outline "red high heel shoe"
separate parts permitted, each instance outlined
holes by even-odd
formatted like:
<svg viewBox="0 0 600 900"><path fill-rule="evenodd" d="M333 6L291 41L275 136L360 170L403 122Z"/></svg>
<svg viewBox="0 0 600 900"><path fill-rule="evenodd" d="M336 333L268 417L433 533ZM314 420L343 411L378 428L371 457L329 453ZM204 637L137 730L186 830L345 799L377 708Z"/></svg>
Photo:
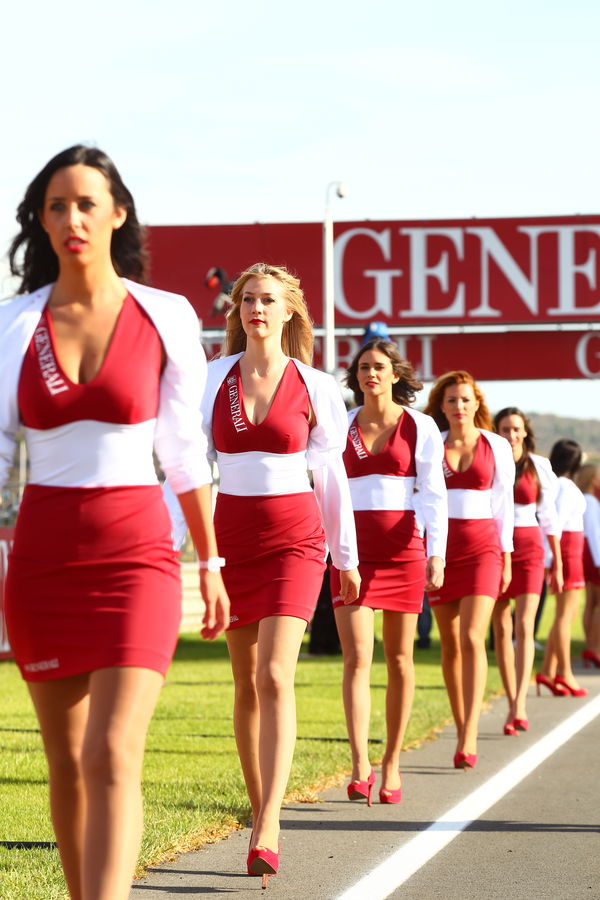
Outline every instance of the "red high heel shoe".
<svg viewBox="0 0 600 900"><path fill-rule="evenodd" d="M347 788L348 799L352 801L361 800L366 798L368 806L372 806L372 792L374 784L375 784L376 776L372 769L369 776L366 781L357 780L350 782Z"/></svg>
<svg viewBox="0 0 600 900"><path fill-rule="evenodd" d="M503 730L504 735L509 736L517 736L517 730L513 719L513 722L509 722L504 725Z"/></svg>
<svg viewBox="0 0 600 900"><path fill-rule="evenodd" d="M457 752L454 757L454 768L459 769L466 769L475 767L477 760L477 754L473 754L461 752Z"/></svg>
<svg viewBox="0 0 600 900"><path fill-rule="evenodd" d="M399 804L402 799L402 783L398 789L379 789L379 802L383 804Z"/></svg>
<svg viewBox="0 0 600 900"><path fill-rule="evenodd" d="M279 846L277 852L271 850L265 847L253 847L248 854L247 867L249 875L262 875L262 889L266 889L269 876L277 874L279 863Z"/></svg>
<svg viewBox="0 0 600 900"><path fill-rule="evenodd" d="M569 684L562 676L556 675L554 681L555 685L564 687L569 695L576 697L583 697L588 695L588 691L584 688L575 688Z"/></svg>
<svg viewBox="0 0 600 900"><path fill-rule="evenodd" d="M586 669L592 665L600 669L600 658L597 654L590 650L584 649L582 653L582 657L584 666Z"/></svg>
<svg viewBox="0 0 600 900"><path fill-rule="evenodd" d="M529 723L527 719L514 718L512 724L516 731L521 731L526 732L529 727Z"/></svg>
<svg viewBox="0 0 600 900"><path fill-rule="evenodd" d="M542 685L546 687L556 696L565 696L569 693L564 688L554 683L553 681L542 674L538 673L535 677L537 697L541 694L540 688Z"/></svg>

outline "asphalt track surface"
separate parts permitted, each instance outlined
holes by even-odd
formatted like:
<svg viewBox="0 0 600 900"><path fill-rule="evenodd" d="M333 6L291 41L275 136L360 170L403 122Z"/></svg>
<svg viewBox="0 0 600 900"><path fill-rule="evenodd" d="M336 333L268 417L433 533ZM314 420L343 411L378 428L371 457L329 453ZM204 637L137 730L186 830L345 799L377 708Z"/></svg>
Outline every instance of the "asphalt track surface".
<svg viewBox="0 0 600 900"><path fill-rule="evenodd" d="M453 770L454 730L447 727L438 738L402 755L403 799L400 805L379 805L375 792L373 806L348 802L344 786L326 791L316 804L290 804L282 810L280 874L269 879L267 891L261 891L261 880L244 872L250 830L237 831L229 839L183 855L135 881L129 900L164 900L223 895L241 900L259 896L289 900L378 900L388 897L412 900L506 900L600 900L600 669L576 673L590 695L585 698L556 698L545 692L538 699L532 686L528 703L530 730L514 738L501 735L506 709L504 697L494 701L481 717L478 766L472 771Z"/></svg>

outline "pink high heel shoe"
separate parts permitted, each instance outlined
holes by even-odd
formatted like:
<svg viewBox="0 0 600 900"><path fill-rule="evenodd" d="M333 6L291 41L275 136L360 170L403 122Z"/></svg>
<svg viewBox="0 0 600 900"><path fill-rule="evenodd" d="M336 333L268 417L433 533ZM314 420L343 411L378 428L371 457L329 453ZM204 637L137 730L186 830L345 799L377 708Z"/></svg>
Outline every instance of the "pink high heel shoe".
<svg viewBox="0 0 600 900"><path fill-rule="evenodd" d="M357 780L350 782L347 788L348 799L352 801L361 800L366 798L368 806L372 806L372 791L377 777L372 769L366 781Z"/></svg>
<svg viewBox="0 0 600 900"><path fill-rule="evenodd" d="M575 688L569 684L562 676L556 675L554 680L555 686L561 686L566 689L567 693L572 696L577 697L583 697L588 695L588 691L584 688Z"/></svg>
<svg viewBox="0 0 600 900"><path fill-rule="evenodd" d="M247 862L248 875L262 875L262 889L266 889L269 876L277 874L279 863L279 846L277 852L271 850L265 847L255 847L250 849Z"/></svg>
<svg viewBox="0 0 600 900"><path fill-rule="evenodd" d="M517 732L520 731L526 732L529 727L529 723L527 719L514 718L512 723L514 728Z"/></svg>
<svg viewBox="0 0 600 900"><path fill-rule="evenodd" d="M600 668L600 656L590 650L586 649L582 651L582 656L584 667L587 668L593 665L598 668Z"/></svg>
<svg viewBox="0 0 600 900"><path fill-rule="evenodd" d="M379 791L379 802L383 804L399 804L402 799L402 783L398 789L387 789L381 788Z"/></svg>
<svg viewBox="0 0 600 900"><path fill-rule="evenodd" d="M467 769L475 767L477 760L477 754L473 754L461 752L457 752L455 755L453 760L455 769Z"/></svg>

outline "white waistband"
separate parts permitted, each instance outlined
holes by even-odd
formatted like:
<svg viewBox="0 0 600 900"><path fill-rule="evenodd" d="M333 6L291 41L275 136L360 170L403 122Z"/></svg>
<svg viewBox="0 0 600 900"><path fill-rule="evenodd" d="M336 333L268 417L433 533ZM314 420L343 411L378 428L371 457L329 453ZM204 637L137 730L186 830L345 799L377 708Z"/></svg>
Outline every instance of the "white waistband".
<svg viewBox="0 0 600 900"><path fill-rule="evenodd" d="M29 483L57 487L103 487L158 484L152 457L152 450L156 419L143 422L130 425L101 422L94 420L83 420L50 429L24 428L30 463Z"/></svg>
<svg viewBox="0 0 600 900"><path fill-rule="evenodd" d="M536 514L537 504L535 502L528 504L514 504L514 521L515 527L528 527L538 525Z"/></svg>
<svg viewBox="0 0 600 900"><path fill-rule="evenodd" d="M455 489L448 489L448 512L449 518L458 519L488 519L492 518L491 502L491 490Z"/></svg>
<svg viewBox="0 0 600 900"><path fill-rule="evenodd" d="M250 451L233 454L219 452L217 458L220 479L219 490L224 493L237 496L281 495L308 492L312 490L308 476L305 452L276 454L259 451Z"/></svg>
<svg viewBox="0 0 600 900"><path fill-rule="evenodd" d="M415 478L389 475L371 474L369 475L350 478L349 481L353 510L414 510L414 492Z"/></svg>

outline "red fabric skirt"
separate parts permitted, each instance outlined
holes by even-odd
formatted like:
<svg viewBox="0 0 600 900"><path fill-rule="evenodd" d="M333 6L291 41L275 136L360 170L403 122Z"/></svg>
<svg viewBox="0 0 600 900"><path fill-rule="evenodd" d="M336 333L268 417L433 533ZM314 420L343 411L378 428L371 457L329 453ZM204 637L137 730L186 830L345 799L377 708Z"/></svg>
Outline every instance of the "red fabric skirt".
<svg viewBox="0 0 600 900"><path fill-rule="evenodd" d="M583 564L584 540L584 532L574 531L575 532L563 531L560 543L563 567L563 591L581 588L585 586L585 580Z"/></svg>
<svg viewBox="0 0 600 900"><path fill-rule="evenodd" d="M237 628L274 615L286 615L310 621L321 589L325 564L325 538L315 497L312 491L286 495L243 497L218 493L215 515L215 526L220 554L227 560L222 574L231 603L230 628Z"/></svg>
<svg viewBox="0 0 600 900"><path fill-rule="evenodd" d="M62 678L111 666L138 666L166 673L176 645L181 615L181 588L179 564L172 545L170 520L159 485L107 488L55 488L31 485L25 490L16 526L5 588L5 612L10 643L25 681L39 681Z"/></svg>
<svg viewBox="0 0 600 900"><path fill-rule="evenodd" d="M514 548L511 559L512 563L512 580L507 590L499 599L515 598L525 594L533 594L540 595L543 586L545 566L545 556L540 527L535 526L515 527L513 536Z"/></svg>
<svg viewBox="0 0 600 900"><path fill-rule="evenodd" d="M584 549L583 560L585 581L600 586L600 567L595 566L590 550L587 539L584 539Z"/></svg>
<svg viewBox="0 0 600 900"><path fill-rule="evenodd" d="M443 588L429 592L429 604L433 606L454 601L466 596L479 595L497 598L499 591L502 572L502 559L500 543L494 520L490 519L469 520L465 519L449 519L448 539Z"/></svg>

